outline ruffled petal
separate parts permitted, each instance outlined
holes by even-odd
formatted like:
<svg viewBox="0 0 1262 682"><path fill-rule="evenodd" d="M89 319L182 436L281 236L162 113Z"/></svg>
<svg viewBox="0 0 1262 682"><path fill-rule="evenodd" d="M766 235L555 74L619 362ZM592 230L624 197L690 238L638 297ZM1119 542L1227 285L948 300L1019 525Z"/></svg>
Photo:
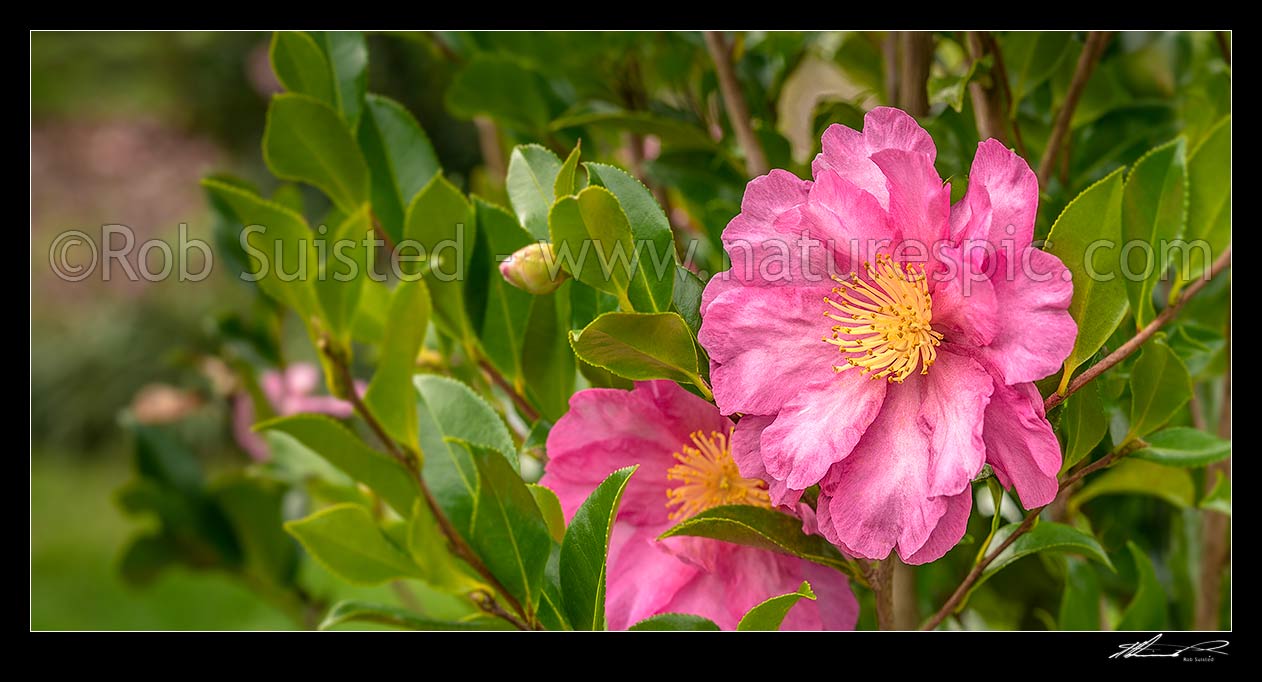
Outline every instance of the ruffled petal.
<svg viewBox="0 0 1262 682"><path fill-rule="evenodd" d="M932 328L945 335L948 341L980 348L991 343L998 332L1001 322L1000 310L994 286L985 272L977 269L970 261L966 261L961 249L949 247L939 249L939 261L945 265L931 281L934 286L932 291L933 305Z"/></svg>
<svg viewBox="0 0 1262 682"><path fill-rule="evenodd" d="M904 150L926 155L931 164L936 157L936 148L929 134L906 112L892 107L877 107L865 114L863 132L836 124L831 125L822 135L822 151L812 162L812 172L817 177L825 170L830 170L875 197L882 207L889 207L885 176L871 160L873 153L888 149Z"/></svg>
<svg viewBox="0 0 1262 682"><path fill-rule="evenodd" d="M901 245L904 256L895 255L898 260L924 261L928 259L937 243L948 236L950 208L950 187L943 183L928 155L899 149L887 149L873 154L871 158L886 177L889 197L889 216L892 227L901 233L904 241Z"/></svg>
<svg viewBox="0 0 1262 682"><path fill-rule="evenodd" d="M993 338L983 350L985 357L999 369L1005 383L1012 384L1039 380L1056 372L1072 349L1077 333L1077 326L1068 311L1073 289L1068 270L1056 255L1031 247L1020 252L1017 259L1008 259L1001 255L998 259L996 271L991 280L997 309L1002 312Z"/></svg>
<svg viewBox="0 0 1262 682"><path fill-rule="evenodd" d="M762 480L768 484L768 490L772 503L786 510L793 510L798 504L804 489L790 490L783 480L772 477L767 473L761 451L761 437L764 430L775 420L775 416L747 415L742 416L731 437L731 453L742 477L750 479ZM804 517L804 528L813 521Z"/></svg>
<svg viewBox="0 0 1262 682"><path fill-rule="evenodd" d="M610 630L622 630L650 616L670 611L669 604L679 590L693 580L700 572L698 568L684 562L666 550L656 539L658 533L624 523L619 523L614 526L610 540L606 594L606 618Z"/></svg>
<svg viewBox="0 0 1262 682"><path fill-rule="evenodd" d="M998 251L1015 252L1027 247L1032 243L1039 193L1037 177L1025 160L993 138L980 142L969 174L969 185L965 196L952 212L952 236L959 242L965 240L987 240Z"/></svg>
<svg viewBox="0 0 1262 682"><path fill-rule="evenodd" d="M698 340L710 355L712 384L716 401L722 413L774 414L809 382L823 375L831 375L837 354L835 347L823 341L831 326L824 314L825 298L831 291L830 287L805 288L793 287L742 287L727 291L711 302L705 313Z"/></svg>
<svg viewBox="0 0 1262 682"><path fill-rule="evenodd" d="M1015 487L1023 507L1030 509L1048 504L1055 498L1058 491L1057 477L1062 461L1061 451L1052 427L1045 417L1042 399L1033 383L1005 385L996 380L994 394L985 414L984 440L986 447L986 458L1002 484L1007 488Z"/></svg>
<svg viewBox="0 0 1262 682"><path fill-rule="evenodd" d="M936 362L922 381L923 389L919 420L923 430L929 434L929 496L951 496L968 487L970 482L981 470L985 462L985 444L983 438L983 426L987 406L991 399L994 384L985 368L970 357L953 352L947 344L940 348Z"/></svg>
<svg viewBox="0 0 1262 682"><path fill-rule="evenodd" d="M903 559L908 565L919 565L937 560L958 544L965 533L972 506L972 491L971 486L964 491L947 499L947 509L933 531L920 549Z"/></svg>

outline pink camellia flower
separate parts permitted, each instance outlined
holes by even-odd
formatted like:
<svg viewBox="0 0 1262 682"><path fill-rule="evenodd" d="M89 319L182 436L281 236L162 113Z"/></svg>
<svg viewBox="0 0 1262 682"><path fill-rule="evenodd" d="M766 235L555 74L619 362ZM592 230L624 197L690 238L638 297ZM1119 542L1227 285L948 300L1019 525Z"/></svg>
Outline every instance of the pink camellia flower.
<svg viewBox="0 0 1262 682"><path fill-rule="evenodd" d="M742 413L731 444L742 475L767 481L774 504L793 505L807 487L820 484L817 512L821 534L853 556L884 558L894 549L909 564L939 559L962 537L971 507L970 484L987 462L1029 509L1053 500L1062 456L1033 381L1056 372L1071 349L1077 329L1067 310L1073 292L1068 271L1056 257L1031 246L1039 187L1027 163L993 139L979 144L963 199L952 207L949 190L934 168L936 149L928 133L903 111L881 107L866 114L863 132L833 124L825 133L808 182L779 169L748 183L741 209L722 234L734 267L710 280L703 295L700 343L709 352L715 399L723 414Z"/></svg>
<svg viewBox="0 0 1262 682"><path fill-rule="evenodd" d="M279 417L300 413L320 413L343 419L350 417L354 410L350 403L328 395L312 395L320 383L320 372L315 366L308 363L293 363L282 371L268 370L262 374L259 381L261 389L272 409ZM233 406L233 431L238 444L256 461L265 461L270 457L267 444L261 435L252 430L256 420L253 401L249 393L241 390L235 398ZM355 388L361 395L367 387L357 380Z"/></svg>
<svg viewBox="0 0 1262 682"><path fill-rule="evenodd" d="M668 381L638 382L633 390L587 389L572 396L569 412L552 427L547 442L548 463L541 484L555 491L569 520L590 493L614 470L635 464L640 466L627 484L611 537L608 561L606 613L610 629L624 629L645 618L662 613L687 613L707 617L725 629L733 629L747 610L771 597L795 591L804 579L809 582L819 599L797 603L784 621L783 629L854 629L859 609L845 576L833 569L770 551L701 538L685 537L656 539L675 524L706 509L733 503L771 507L765 483L740 476L729 449L732 423L708 403Z"/></svg>

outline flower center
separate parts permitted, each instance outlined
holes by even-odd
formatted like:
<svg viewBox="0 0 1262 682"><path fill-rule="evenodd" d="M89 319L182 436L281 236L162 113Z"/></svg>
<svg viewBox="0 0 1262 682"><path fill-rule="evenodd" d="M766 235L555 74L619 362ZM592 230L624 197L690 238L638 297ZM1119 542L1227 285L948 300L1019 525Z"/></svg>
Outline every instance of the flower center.
<svg viewBox="0 0 1262 682"><path fill-rule="evenodd" d="M822 340L837 346L847 363L833 368L838 372L854 368L873 379L884 378L893 383L901 383L918 368L925 375L936 359L936 349L944 335L932 329L932 301L923 264L902 264L894 262L888 255L879 254L875 264L863 263L868 276L865 280L852 272L848 280L834 276L841 286L832 290L836 298L824 297L828 306L824 315L840 323L832 327L833 336Z"/></svg>
<svg viewBox="0 0 1262 682"><path fill-rule="evenodd" d="M672 520L691 517L705 510L722 505L743 504L771 508L770 498L764 482L743 478L730 453L729 433L711 432L709 437L698 431L690 435L691 445L685 443L674 456L678 463L667 471L667 478L678 483L667 491L667 508L674 508L668 517Z"/></svg>

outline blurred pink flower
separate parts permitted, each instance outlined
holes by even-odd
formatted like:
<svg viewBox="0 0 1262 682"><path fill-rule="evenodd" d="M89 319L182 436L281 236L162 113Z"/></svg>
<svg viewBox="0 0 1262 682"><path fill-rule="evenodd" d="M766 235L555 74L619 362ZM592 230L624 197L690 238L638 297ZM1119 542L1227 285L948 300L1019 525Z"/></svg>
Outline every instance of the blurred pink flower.
<svg viewBox="0 0 1262 682"><path fill-rule="evenodd" d="M971 507L970 482L988 462L1004 486L1014 486L1027 509L1053 500L1062 456L1033 381L1057 371L1073 345L1077 327L1067 311L1072 292L1068 269L1054 256L1032 246L1039 185L1027 163L993 138L979 144L963 199L955 205L934 166L936 148L928 133L903 111L881 107L867 113L862 133L836 124L826 129L810 182L779 169L748 183L740 212L722 234L734 267L712 278L704 291L699 342L709 352L715 399L723 414L743 413L731 445L743 476L766 480L774 503L786 506L796 503L805 489L820 484L817 513L821 534L850 554L880 560L895 549L907 563L922 563L939 558L962 538Z"/></svg>
<svg viewBox="0 0 1262 682"><path fill-rule="evenodd" d="M785 630L854 629L859 607L846 578L834 569L770 551L701 538L683 537L658 540L659 535L680 521L706 509L725 504L771 505L764 483L740 477L728 447L733 424L708 403L668 381L638 382L633 390L587 389L572 396L569 411L552 428L547 443L548 462L541 484L555 491L569 520L589 494L614 470L637 463L640 467L628 482L611 536L608 562L606 615L610 629L624 629L649 616L665 613L689 613L709 618L725 629L733 629L746 611L770 597L795 591L803 580L809 581L819 600L798 602L783 621Z"/></svg>
<svg viewBox="0 0 1262 682"><path fill-rule="evenodd" d="M300 413L319 413L342 419L350 417L354 410L350 403L328 395L312 395L319 385L321 376L318 368L308 363L293 363L283 371L267 370L260 378L260 387L272 409L279 417ZM238 443L254 460L265 461L270 457L266 442L261 435L251 430L256 422L253 400L248 392L240 391L235 397L233 405L233 430ZM356 391L362 395L367 386L361 382L355 381Z"/></svg>

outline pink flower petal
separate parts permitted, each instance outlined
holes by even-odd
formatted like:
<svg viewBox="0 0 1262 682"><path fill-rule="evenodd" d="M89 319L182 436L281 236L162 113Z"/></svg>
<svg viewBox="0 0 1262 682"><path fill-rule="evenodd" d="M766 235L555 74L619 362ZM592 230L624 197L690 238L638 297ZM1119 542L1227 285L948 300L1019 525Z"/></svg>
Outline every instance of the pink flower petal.
<svg viewBox="0 0 1262 682"><path fill-rule="evenodd" d="M929 484L927 492L929 496L950 496L969 486L970 481L979 474L985 462L985 444L983 440L983 425L987 406L991 401L993 382L984 367L969 357L953 352L947 344L939 348L936 362L920 382L922 389L919 422L929 436Z"/></svg>
<svg viewBox="0 0 1262 682"><path fill-rule="evenodd" d="M835 347L823 341L833 323L823 315L831 286L810 288L788 287L742 287L727 291L712 301L705 313L698 340L710 355L712 384L716 401L722 413L773 414L796 395L801 388L814 379L832 375L838 354Z"/></svg>
<svg viewBox="0 0 1262 682"><path fill-rule="evenodd" d="M985 239L997 249L1009 252L1018 251L1030 245L1032 241L1039 194L1037 178L1026 161L995 139L988 139L979 144L968 178L969 186L965 196L953 211L952 219L953 235L959 239ZM963 214L979 215L982 205L989 207L989 220L964 220L964 216L955 218L956 209Z"/></svg>
<svg viewBox="0 0 1262 682"><path fill-rule="evenodd" d="M775 420L775 416L764 416L747 414L740 419L733 433L731 441L731 453L741 475L746 478L762 480L768 484L768 491L773 504L790 511L798 504L804 489L793 490L788 488L783 480L778 480L767 473L761 452L760 442L763 431ZM804 516L804 524L808 520Z"/></svg>
<svg viewBox="0 0 1262 682"><path fill-rule="evenodd" d="M818 177L823 170L830 170L872 195L884 208L889 206L885 176L871 160L872 154L887 149L896 149L915 152L927 156L931 164L936 157L936 148L929 134L908 114L898 109L887 107L876 107L865 115L863 132L859 132L837 124L829 126L822 136L822 151L812 162L812 173Z"/></svg>
<svg viewBox="0 0 1262 682"><path fill-rule="evenodd" d="M947 266L930 279L935 286L932 292L933 302L932 328L945 335L947 341L981 347L991 343L999 330L1001 314L993 284L983 271L966 259L960 248L944 248L939 250L939 257Z"/></svg>
<svg viewBox="0 0 1262 682"><path fill-rule="evenodd" d="M1023 506L1028 510L1050 503L1058 492L1057 476L1062 462L1060 447L1053 430L1044 415L1043 402L1033 383L1005 385L996 380L994 396L986 411L984 434L987 460L1003 485L1008 488L1015 487Z"/></svg>
<svg viewBox="0 0 1262 682"><path fill-rule="evenodd" d="M610 630L624 630L639 621L656 614L671 612L669 606L678 591L697 576L699 569L684 562L666 550L656 539L657 532L625 523L615 523L610 542L606 594L606 619Z"/></svg>
<svg viewBox="0 0 1262 682"><path fill-rule="evenodd" d="M771 426L764 430L761 437L761 455L770 476L785 483L789 489L804 489L818 483L831 466L847 457L876 417L886 396L887 381L870 379L854 369L835 374L830 370L827 375L814 380L783 406Z"/></svg>
<svg viewBox="0 0 1262 682"><path fill-rule="evenodd" d="M965 533L972 506L972 491L971 486L962 492L947 499L947 509L928 539L920 549L903 559L908 565L917 565L932 562L942 557L959 542Z"/></svg>
<svg viewBox="0 0 1262 682"><path fill-rule="evenodd" d="M871 159L886 176L889 198L889 217L892 226L902 234L904 240L911 241L904 249L916 248L927 258L935 244L949 235L950 187L944 184L933 165L932 158L922 153L895 149L887 149L873 154Z"/></svg>
<svg viewBox="0 0 1262 682"><path fill-rule="evenodd" d="M1000 256L995 273L991 280L999 316L995 336L983 350L984 356L1001 371L1005 383L1012 384L1041 379L1058 371L1071 350L1077 335L1077 326L1067 310L1073 289L1068 270L1056 256L1031 246L1020 252L1017 258L1010 260Z"/></svg>

